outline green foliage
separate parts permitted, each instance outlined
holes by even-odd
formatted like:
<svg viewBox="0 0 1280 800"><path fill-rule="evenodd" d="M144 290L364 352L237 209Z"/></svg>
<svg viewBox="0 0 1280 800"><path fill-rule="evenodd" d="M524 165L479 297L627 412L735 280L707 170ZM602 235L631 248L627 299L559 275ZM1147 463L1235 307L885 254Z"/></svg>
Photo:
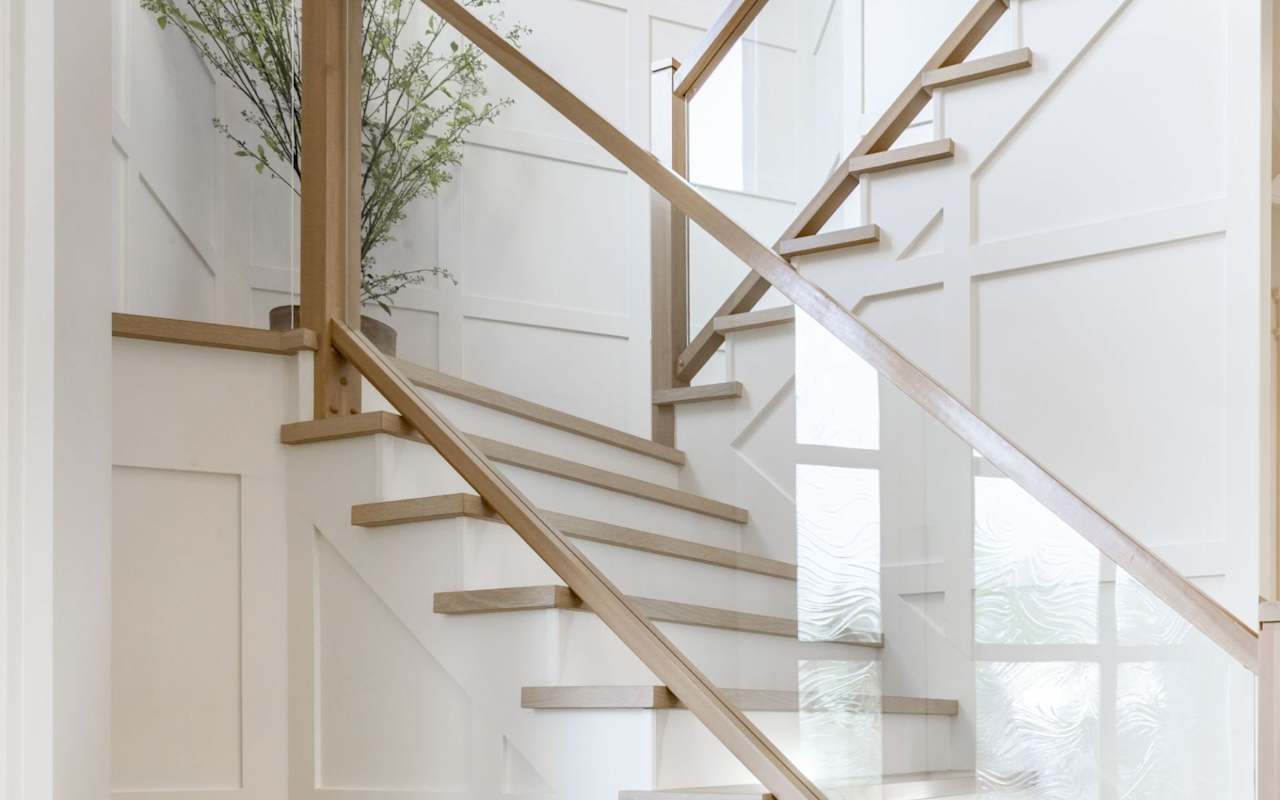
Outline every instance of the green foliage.
<svg viewBox="0 0 1280 800"><path fill-rule="evenodd" d="M361 245L362 300L390 312L389 299L406 286L422 283L429 274L454 279L449 270L439 267L388 273L376 273L373 252L393 239L392 230L415 199L432 195L451 178L449 169L461 161L463 139L470 130L493 121L511 101L484 102L486 62L475 45L451 38L445 23L415 0L365 0L363 14ZM301 129L300 0L140 0L163 30L172 24L184 34L210 66L227 79L248 102L241 115L260 140L254 144L237 135L225 121L214 119L214 127L236 145L235 156L249 160L257 172L281 181L296 192L301 180ZM530 31L521 25L504 26L501 13L490 15L490 22L515 44ZM462 0L464 5L476 10L495 5L499 0ZM424 34L413 33L417 14L426 14Z"/></svg>

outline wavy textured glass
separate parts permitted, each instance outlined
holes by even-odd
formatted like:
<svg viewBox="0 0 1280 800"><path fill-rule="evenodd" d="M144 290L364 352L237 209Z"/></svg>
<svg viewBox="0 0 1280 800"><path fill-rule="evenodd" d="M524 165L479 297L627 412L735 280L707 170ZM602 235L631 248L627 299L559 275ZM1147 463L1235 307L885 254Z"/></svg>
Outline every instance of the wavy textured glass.
<svg viewBox="0 0 1280 800"><path fill-rule="evenodd" d="M878 470L802 465L796 467L796 496L798 580L797 601L801 641L858 641L881 633L880 483Z"/></svg>
<svg viewBox="0 0 1280 800"><path fill-rule="evenodd" d="M1096 549L1006 477L979 476L974 478L975 641L986 644L1083 644L1096 642L1100 563Z"/></svg>
<svg viewBox="0 0 1280 800"><path fill-rule="evenodd" d="M978 663L975 670L977 743L977 775L982 791L1025 790L1037 800L1084 800L1098 797L1099 741L1099 665L1080 662L1040 662L1006 663Z"/></svg>
<svg viewBox="0 0 1280 800"><path fill-rule="evenodd" d="M833 798L841 795L840 786L852 779L879 776L883 770L883 717L879 712L882 689L881 664L877 661L804 660L799 663L801 753L795 754L806 774Z"/></svg>

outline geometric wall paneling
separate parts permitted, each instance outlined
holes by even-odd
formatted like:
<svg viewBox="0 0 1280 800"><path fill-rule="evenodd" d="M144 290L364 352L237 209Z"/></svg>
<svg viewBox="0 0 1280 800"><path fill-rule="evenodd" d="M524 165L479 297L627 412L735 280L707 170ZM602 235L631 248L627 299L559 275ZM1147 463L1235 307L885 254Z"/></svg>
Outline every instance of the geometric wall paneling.
<svg viewBox="0 0 1280 800"><path fill-rule="evenodd" d="M439 792L464 792L469 784L469 698L323 537L317 537L316 677L318 785L323 788Z"/></svg>
<svg viewBox="0 0 1280 800"><path fill-rule="evenodd" d="M941 254L943 249L943 232L944 210L940 208L924 227L902 249L897 257L898 262L916 258Z"/></svg>
<svg viewBox="0 0 1280 800"><path fill-rule="evenodd" d="M1225 250L1221 234L988 276L974 283L976 387L981 413L1026 448L1052 460L1056 473L1150 545L1194 541L1227 528L1223 476L1228 455L1220 423L1229 410L1227 386L1220 378L1228 342L1224 292ZM1120 406L1099 402L1099 387L1127 399ZM1197 502L1184 504L1151 503L1155 497L1195 496ZM1095 454L1112 452L1101 469ZM1061 422L1054 426L1042 425L1046 415ZM1134 302L1155 295L1160 302Z"/></svg>
<svg viewBox="0 0 1280 800"><path fill-rule="evenodd" d="M1122 217L1154 208L1182 205L1219 198L1225 193L1225 43L1226 8L1221 4L1197 4L1174 16L1157 0L1133 0L1119 12L1006 140L975 178L977 233L980 241L998 240L1103 219ZM1106 120L1107 136L1084 136L1102 120ZM1151 80L1147 65L1160 65L1160 80Z"/></svg>
<svg viewBox="0 0 1280 800"><path fill-rule="evenodd" d="M794 380L788 380L739 430L732 442L733 451L739 460L763 479L765 483L789 503L795 504L795 410Z"/></svg>
<svg viewBox="0 0 1280 800"><path fill-rule="evenodd" d="M242 787L241 574L240 486L237 476L118 467L113 470L113 685L112 786L115 793L236 790Z"/></svg>
<svg viewBox="0 0 1280 800"><path fill-rule="evenodd" d="M463 369L461 377L502 391L514 392L527 399L604 424L622 428L627 427L627 393L636 391L638 379L627 367L628 339L615 335L481 318L465 317L461 329ZM585 364L591 365L589 372L582 369Z"/></svg>

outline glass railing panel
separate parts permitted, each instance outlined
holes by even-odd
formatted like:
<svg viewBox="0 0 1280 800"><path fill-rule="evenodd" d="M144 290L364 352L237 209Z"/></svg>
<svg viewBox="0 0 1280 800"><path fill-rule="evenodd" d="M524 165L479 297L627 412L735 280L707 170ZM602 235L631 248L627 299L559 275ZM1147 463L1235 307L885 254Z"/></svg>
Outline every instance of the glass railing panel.
<svg viewBox="0 0 1280 800"><path fill-rule="evenodd" d="M274 3L268 15L233 4L211 4L198 15L185 3L157 0L117 4L113 17L113 141L117 278L115 310L135 314L263 328L291 326L299 292L299 139L300 76L298 3ZM253 31L259 46L237 47L238 31Z"/></svg>
<svg viewBox="0 0 1280 800"><path fill-rule="evenodd" d="M797 483L800 627L835 632L881 623L886 644L874 671L862 662L798 666L801 685L829 682L838 692L893 694L906 685L932 698L957 700L960 712L948 725L900 741L876 732L813 738L789 753L829 795L841 794L839 771L879 767L885 781L897 773L889 751L904 744L934 752L929 770L967 773L974 794L1037 798L1098 797L1204 797L1230 788L1249 798L1253 777L1252 674L979 454L973 451L804 314L796 322ZM862 464L858 469L803 464L805 459ZM806 577L823 588L806 592Z"/></svg>
<svg viewBox="0 0 1280 800"><path fill-rule="evenodd" d="M541 509L795 566L795 579L569 535L570 542L624 594L665 604L640 604L660 630L799 771L831 798L979 796L1030 798L1198 797L1208 784L1244 790L1252 776L1251 677L1091 546L810 318L799 313L795 325L749 334L726 348L724 375L747 384L743 398L680 408L677 442L689 458L678 470L576 443L569 459L747 510L745 523L587 484L567 487L551 472L500 461L498 467ZM502 116L467 140L447 198L454 227L442 226L437 251L457 275L456 295L440 307L436 351L445 372L643 436L650 416L647 343L632 322L649 314L645 293L630 276L648 276L648 188L580 133L540 129L536 136L513 121L553 119L554 112L486 59L487 100L513 96L520 116ZM753 775L683 709L663 709L644 728L647 768L590 775L597 792L752 783ZM578 614L552 625L558 646L524 674L552 688L651 686L659 679L591 615ZM458 587L469 591L560 582L502 527L479 520L466 554L480 554ZM602 92L603 76L570 68L574 27L539 4L504 22L533 28L520 47L536 61L555 63L581 93ZM597 753L617 752L615 716L567 706ZM512 427L442 402L467 433L501 439ZM756 219L754 205L732 206L742 189L702 188L739 220ZM545 431L535 445L564 458L566 441ZM570 730L542 720L543 709L525 717L529 731ZM536 772L551 758L542 746L530 759ZM759 238L769 212L747 225Z"/></svg>

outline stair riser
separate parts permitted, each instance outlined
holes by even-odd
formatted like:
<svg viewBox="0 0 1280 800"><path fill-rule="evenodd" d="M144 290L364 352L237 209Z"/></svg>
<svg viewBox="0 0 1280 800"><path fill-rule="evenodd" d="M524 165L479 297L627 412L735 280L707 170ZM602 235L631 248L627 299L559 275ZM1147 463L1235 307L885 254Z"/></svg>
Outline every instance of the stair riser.
<svg viewBox="0 0 1280 800"><path fill-rule="evenodd" d="M560 457L667 486L676 486L680 468L667 462L491 409L457 398L419 388L422 395L461 430L538 451L555 454ZM393 410L379 394L370 390L366 392L365 410Z"/></svg>
<svg viewBox="0 0 1280 800"><path fill-rule="evenodd" d="M795 582L588 541L569 539L605 576L626 594L776 616L795 617ZM465 590L561 583L560 579L506 525L468 519L457 534L446 533L441 527L451 520L413 524L426 535L461 535L463 539Z"/></svg>
<svg viewBox="0 0 1280 800"><path fill-rule="evenodd" d="M862 772L890 774L953 769L949 762L951 718L908 715L888 715L877 717L857 715L831 716L799 713L747 712L747 716L759 729L811 778ZM666 711L661 713L658 786L713 786L757 783L757 779L744 769L690 712ZM854 731L858 737L856 746L849 743Z"/></svg>
<svg viewBox="0 0 1280 800"><path fill-rule="evenodd" d="M800 643L788 638L658 622L658 627L694 664L719 686L795 690L798 684L797 667L799 660L875 660L880 652L876 649L821 643ZM566 611L536 611L519 613L560 615L560 676L554 685L640 685L660 683L595 615Z"/></svg>

